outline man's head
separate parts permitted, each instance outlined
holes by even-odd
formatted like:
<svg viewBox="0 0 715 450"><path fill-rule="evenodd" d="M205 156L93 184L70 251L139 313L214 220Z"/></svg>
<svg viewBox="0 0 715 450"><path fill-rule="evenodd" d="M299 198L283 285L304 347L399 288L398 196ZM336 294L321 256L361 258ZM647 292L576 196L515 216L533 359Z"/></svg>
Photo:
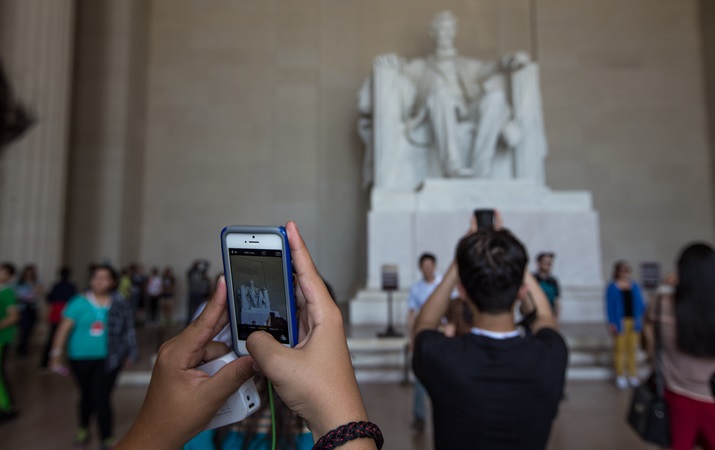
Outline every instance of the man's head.
<svg viewBox="0 0 715 450"><path fill-rule="evenodd" d="M538 254L537 259L537 263L538 271L543 274L550 274L553 266L554 253L550 252L543 252Z"/></svg>
<svg viewBox="0 0 715 450"><path fill-rule="evenodd" d="M430 35L438 51L453 50L454 48L454 41L457 31L457 18L449 11L442 11L435 15L430 24Z"/></svg>
<svg viewBox="0 0 715 450"><path fill-rule="evenodd" d="M464 237L458 244L456 258L460 280L460 293L470 299L480 312L490 314L510 313L521 288L528 259L526 250L522 243L508 231L503 229L498 231L492 230L481 230Z"/></svg>
<svg viewBox="0 0 715 450"><path fill-rule="evenodd" d="M11 281L14 276L15 276L16 270L15 266L13 264L6 262L0 263L0 284L5 284Z"/></svg>
<svg viewBox="0 0 715 450"><path fill-rule="evenodd" d="M433 254L429 253L423 253L419 259L419 268L421 272L424 279L428 281L433 280L435 276L436 262L436 258Z"/></svg>

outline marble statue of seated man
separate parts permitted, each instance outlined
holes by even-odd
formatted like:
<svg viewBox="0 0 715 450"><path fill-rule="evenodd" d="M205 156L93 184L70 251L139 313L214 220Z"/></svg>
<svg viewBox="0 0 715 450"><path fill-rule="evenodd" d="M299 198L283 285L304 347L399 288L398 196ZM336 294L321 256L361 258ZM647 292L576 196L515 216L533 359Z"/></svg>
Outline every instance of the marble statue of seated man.
<svg viewBox="0 0 715 450"><path fill-rule="evenodd" d="M385 69L398 74L398 88L405 135L410 144L435 148L443 177L468 177L491 178L494 158L500 144L509 149L517 149L521 144L525 131L540 134L536 139L530 137L529 161L511 163L517 168L509 176L513 178L543 178L538 173L546 152L541 119L540 97L535 67L526 80L513 76L527 66L535 66L524 52L509 54L494 62L486 62L459 55L454 45L458 22L450 11L435 14L430 27L430 35L435 45L435 52L425 57L407 61L394 54L380 55L374 61L375 70ZM359 92L359 108L365 120L381 120L374 114L370 79ZM372 134L360 132L370 152ZM469 133L460 132L466 124L471 129ZM514 151L510 158L519 158L518 152ZM534 168L524 170L525 163ZM524 110L528 109L528 114L517 114Z"/></svg>

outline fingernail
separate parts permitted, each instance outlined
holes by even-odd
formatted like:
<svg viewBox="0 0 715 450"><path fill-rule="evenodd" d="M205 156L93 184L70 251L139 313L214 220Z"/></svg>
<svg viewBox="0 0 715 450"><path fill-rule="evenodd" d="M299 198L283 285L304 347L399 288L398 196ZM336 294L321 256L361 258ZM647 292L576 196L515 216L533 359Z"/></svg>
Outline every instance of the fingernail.
<svg viewBox="0 0 715 450"><path fill-rule="evenodd" d="M261 371L258 365L254 362L252 365L253 370L256 372L260 373Z"/></svg>

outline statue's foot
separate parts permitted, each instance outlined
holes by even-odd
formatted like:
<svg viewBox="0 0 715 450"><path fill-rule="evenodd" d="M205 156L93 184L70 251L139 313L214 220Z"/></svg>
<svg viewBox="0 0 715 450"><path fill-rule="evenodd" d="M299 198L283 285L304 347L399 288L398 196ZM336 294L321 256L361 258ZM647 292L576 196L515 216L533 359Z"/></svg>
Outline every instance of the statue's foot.
<svg viewBox="0 0 715 450"><path fill-rule="evenodd" d="M460 178L469 178L475 176L475 172L473 169L465 167L458 167L450 170L448 174L449 177Z"/></svg>

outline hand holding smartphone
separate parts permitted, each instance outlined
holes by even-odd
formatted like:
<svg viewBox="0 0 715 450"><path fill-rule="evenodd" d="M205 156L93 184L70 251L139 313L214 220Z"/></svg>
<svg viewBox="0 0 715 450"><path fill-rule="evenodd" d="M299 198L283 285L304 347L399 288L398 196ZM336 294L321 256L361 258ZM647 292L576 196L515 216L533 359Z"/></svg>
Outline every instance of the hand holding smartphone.
<svg viewBox="0 0 715 450"><path fill-rule="evenodd" d="M495 219L495 209L474 209L474 216L476 220L478 229L482 230L487 229L494 229L496 224Z"/></svg>
<svg viewBox="0 0 715 450"><path fill-rule="evenodd" d="M222 250L227 288L230 322L234 351L239 355L247 355L246 340L251 333L259 330L268 332L280 343L291 348L296 345L298 337L291 257L285 227L231 226L224 228L221 234Z"/></svg>

